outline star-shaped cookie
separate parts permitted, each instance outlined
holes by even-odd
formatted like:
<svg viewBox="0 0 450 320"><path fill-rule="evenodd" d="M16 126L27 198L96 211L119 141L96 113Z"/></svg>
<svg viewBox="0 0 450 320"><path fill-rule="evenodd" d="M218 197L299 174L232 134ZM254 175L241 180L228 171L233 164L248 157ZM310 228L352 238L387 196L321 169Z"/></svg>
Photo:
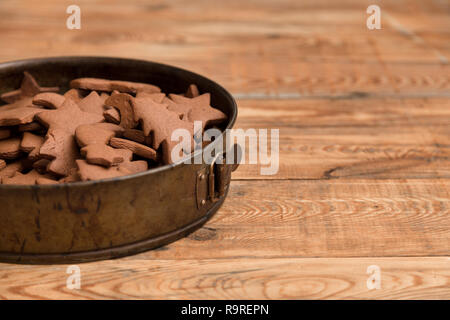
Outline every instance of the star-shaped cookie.
<svg viewBox="0 0 450 320"><path fill-rule="evenodd" d="M19 172L16 172L12 177L8 178L7 177L2 179L2 183L6 184L17 185L25 185L44 184L48 184L51 182L55 183L57 182L51 179L52 177L48 175L43 175L32 169L29 173L23 174ZM41 179L45 179L46 180L39 181L37 181Z"/></svg>
<svg viewBox="0 0 450 320"><path fill-rule="evenodd" d="M24 77L22 81L21 86L19 89L2 94L0 97L2 100L8 103L13 103L20 100L28 97L28 98L32 97L37 94L43 92L55 92L59 91L59 87L40 87L32 75L27 72L24 72Z"/></svg>
<svg viewBox="0 0 450 320"><path fill-rule="evenodd" d="M185 97L180 95L172 94L169 95L170 99L176 103L171 105L168 108L169 110L183 112L183 118L192 122L197 121L201 121L203 129L207 126L221 123L227 119L227 116L221 111L217 109L210 106L210 93L206 93L192 98Z"/></svg>
<svg viewBox="0 0 450 320"><path fill-rule="evenodd" d="M57 109L53 110L46 110L37 114L35 118L46 127L50 130L49 131L56 129L61 129L73 135L77 127L81 125L88 124L99 123L105 119L102 115L82 111L74 101L70 99L66 99L64 103Z"/></svg>
<svg viewBox="0 0 450 320"><path fill-rule="evenodd" d="M43 111L43 109L37 106L33 105L32 98L25 98L16 102L6 105L0 107L0 126L12 126L24 124L27 124L33 121L35 114Z"/></svg>
<svg viewBox="0 0 450 320"><path fill-rule="evenodd" d="M104 120L103 116L82 111L73 100L67 98L61 107L55 110L50 110L42 112L36 115L36 119L41 123L48 128L46 139L40 150L40 155L53 161L48 166L47 170L52 173L61 176L66 176L70 174L71 169L75 167L75 161L79 156L78 147L74 137L75 131L80 125L99 123Z"/></svg>

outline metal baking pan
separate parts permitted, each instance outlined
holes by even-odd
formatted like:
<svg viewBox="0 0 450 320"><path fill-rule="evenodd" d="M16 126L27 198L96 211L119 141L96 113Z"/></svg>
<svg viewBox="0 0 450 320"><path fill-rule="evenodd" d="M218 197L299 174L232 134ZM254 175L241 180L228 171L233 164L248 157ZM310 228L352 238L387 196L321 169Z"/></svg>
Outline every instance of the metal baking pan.
<svg viewBox="0 0 450 320"><path fill-rule="evenodd" d="M38 264L75 263L122 257L162 246L181 238L202 226L221 206L227 194L232 172L236 166L212 164L189 164L180 163L158 167L138 174L111 179L57 185L23 186L0 185L0 261L6 262ZM211 92L212 104L228 115L228 122L222 129L232 128L237 115L237 106L231 94L215 82L197 74L175 67L147 61L104 57L56 57L9 62L0 64L0 94L19 87L24 71L29 71L42 86L58 86L63 90L67 90L70 79L82 77L94 77L144 82L158 85L165 92L184 92L190 83L195 83L202 92ZM205 148L214 148L214 141Z"/></svg>

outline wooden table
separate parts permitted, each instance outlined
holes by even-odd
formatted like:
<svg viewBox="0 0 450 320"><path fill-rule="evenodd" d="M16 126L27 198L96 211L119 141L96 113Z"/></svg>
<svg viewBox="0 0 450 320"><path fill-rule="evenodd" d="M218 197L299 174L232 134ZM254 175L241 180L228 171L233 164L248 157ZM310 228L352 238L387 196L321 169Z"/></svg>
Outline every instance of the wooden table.
<svg viewBox="0 0 450 320"><path fill-rule="evenodd" d="M81 8L82 30L67 30L66 25L66 7L75 1L28 1L2 0L0 4L0 61L32 57L66 55L103 55L147 59L175 65L201 73L221 83L236 96L240 108L236 128L280 128L280 167L277 176L261 176L257 165L244 165L234 174L230 194L221 210L207 225L187 238L157 250L118 260L81 264L81 290L71 290L66 287L66 266L0 265L0 298L91 299L103 298L188 299L234 299L399 298L418 299L450 298L450 25L450 5L448 1L399 0L386 2L346 0L338 1L257 0L197 1L76 1ZM381 7L381 30L368 30L366 8L374 2ZM377 265L381 273L381 289L367 288L368 268Z"/></svg>

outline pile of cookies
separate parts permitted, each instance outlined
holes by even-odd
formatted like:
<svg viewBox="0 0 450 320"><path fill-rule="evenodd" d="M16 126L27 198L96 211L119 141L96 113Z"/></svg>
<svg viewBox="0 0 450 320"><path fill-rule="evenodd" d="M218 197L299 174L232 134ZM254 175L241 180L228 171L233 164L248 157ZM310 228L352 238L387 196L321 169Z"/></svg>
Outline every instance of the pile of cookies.
<svg viewBox="0 0 450 320"><path fill-rule="evenodd" d="M29 73L25 72L21 87L16 90L2 94L0 98L8 104L0 106L0 178L2 184L52 184L103 179L132 174L144 171L151 167L172 163L171 153L177 142L171 141L172 132L176 129L186 129L193 138L203 132L194 132L194 121L202 121L202 129L221 124L227 120L227 116L219 110L210 106L210 93L200 94L196 85L190 85L185 94L163 94L160 88L150 84L93 78L83 78L75 79L70 82L71 89L63 94L58 93L59 87L41 87Z"/></svg>

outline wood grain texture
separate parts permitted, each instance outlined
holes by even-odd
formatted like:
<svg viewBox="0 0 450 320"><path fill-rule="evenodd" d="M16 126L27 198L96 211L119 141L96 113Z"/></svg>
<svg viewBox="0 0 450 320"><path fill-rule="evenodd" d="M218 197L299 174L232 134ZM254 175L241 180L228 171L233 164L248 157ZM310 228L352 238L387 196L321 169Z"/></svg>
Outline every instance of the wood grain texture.
<svg viewBox="0 0 450 320"><path fill-rule="evenodd" d="M450 77L450 2L413 0L375 1L381 8L382 29L371 31L366 28L366 9L374 0L312 1L280 0L240 0L146 1L81 0L76 2L82 9L82 30L66 29L66 9L73 1L48 0L30 1L2 0L0 4L0 43L0 61L60 55L103 55L152 60L176 65L208 76L223 85L238 99L239 113L236 128L278 128L280 132L280 169L275 176L261 176L259 165L242 165L234 174L230 193L222 208L208 224L186 238L162 248L127 258L80 265L82 274L82 290L66 289L66 266L21 266L0 263L0 299L7 299L324 299L450 299L450 293ZM378 265L381 269L382 289L367 290L368 265Z"/></svg>
<svg viewBox="0 0 450 320"><path fill-rule="evenodd" d="M438 37L444 43L448 43L448 22L444 4L423 5L420 1L380 2L383 12L382 30L371 31L366 28L366 8L372 1L347 1L339 5L324 1L317 2L291 1L195 1L186 6L183 0L149 3L145 1L78 1L83 14L81 31L65 29L65 10L71 1L42 1L37 5L31 1L4 0L0 4L0 9L4 17L0 23L0 42L14 44L14 46L4 46L0 54L1 61L30 57L54 55L110 55L160 61L195 70L215 79L239 97L265 97L343 95L355 92L364 92L380 94L448 95L450 84L450 68L448 61L449 48L430 45L425 39ZM421 9L427 11L416 24L415 16ZM421 38L421 33L426 33L426 38Z"/></svg>
<svg viewBox="0 0 450 320"><path fill-rule="evenodd" d="M234 179L310 179L361 178L387 179L392 178L450 178L450 116L449 99L439 98L388 98L355 97L344 99L330 99L238 100L239 115L236 127L246 129L253 128L257 130L266 128L279 129L279 170L277 174L269 176L261 176L261 168L269 165L249 164L250 154L257 156L257 150L250 149L248 139L246 143L246 161L233 176Z"/></svg>
<svg viewBox="0 0 450 320"><path fill-rule="evenodd" d="M389 258L353 258L339 259L327 258L303 259L294 257L287 259L249 259L241 258L233 259L181 260L174 264L173 260L151 260L146 262L123 259L112 262L89 263L81 265L81 290L71 290L66 288L66 266L42 267L11 266L3 267L2 274L7 276L0 277L0 298L25 299L196 299L293 299L436 299L450 296L450 261L447 257ZM367 286L367 268L372 265L379 266L381 273L381 288L369 290Z"/></svg>
<svg viewBox="0 0 450 320"><path fill-rule="evenodd" d="M399 180L343 179L345 180L313 181L284 180L278 181L234 181L229 196L219 213L203 228L183 240L166 247L162 250L153 251L140 255L145 259L177 259L181 257L195 259L245 257L272 258L295 257L363 257L446 255L450 252L450 194L446 180L439 181L426 179L408 180Z"/></svg>

